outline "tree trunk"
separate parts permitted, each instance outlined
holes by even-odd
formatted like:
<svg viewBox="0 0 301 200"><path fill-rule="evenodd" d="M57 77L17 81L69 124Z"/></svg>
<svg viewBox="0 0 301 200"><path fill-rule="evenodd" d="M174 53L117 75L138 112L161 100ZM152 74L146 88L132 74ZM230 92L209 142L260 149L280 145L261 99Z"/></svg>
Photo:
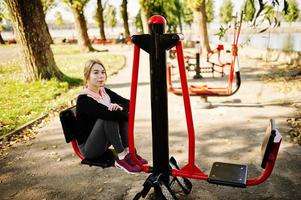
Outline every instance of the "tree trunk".
<svg viewBox="0 0 301 200"><path fill-rule="evenodd" d="M80 47L80 51L83 52L87 52L94 51L94 50L89 39L89 37L87 31L87 27L85 17L83 11L84 10L79 10L75 8L72 8L75 19L75 26L77 31L78 37L78 42Z"/></svg>
<svg viewBox="0 0 301 200"><path fill-rule="evenodd" d="M196 10L195 10L194 14L196 21L197 19L197 25L199 30L198 32L201 40L201 44L203 48L204 46L208 52L209 51L211 50L209 42L209 35L208 37L207 23L206 9L205 5L206 3L204 0L200 5L200 7Z"/></svg>
<svg viewBox="0 0 301 200"><path fill-rule="evenodd" d="M122 0L121 8L121 12L124 24L124 27L126 41L130 36L130 32L129 30L128 19L127 4L127 0Z"/></svg>
<svg viewBox="0 0 301 200"><path fill-rule="evenodd" d="M0 33L0 44L5 44L5 42L2 37L1 32Z"/></svg>
<svg viewBox="0 0 301 200"><path fill-rule="evenodd" d="M102 1L101 0L97 0L97 9L99 20L98 18L99 22L100 36L100 37L102 40L106 40L106 38L104 29L104 25L103 10L104 10L102 5Z"/></svg>
<svg viewBox="0 0 301 200"><path fill-rule="evenodd" d="M53 40L50 33L49 28L47 24L46 22L47 35L44 36L48 37L49 42L50 44L54 44ZM45 19L45 21L46 21L46 20Z"/></svg>
<svg viewBox="0 0 301 200"><path fill-rule="evenodd" d="M29 1L25 0L10 0L5 2L7 2L16 35L21 48L21 52L23 56L25 63L24 65L21 65L23 68L25 79L27 81L32 81L40 79L50 79L54 77L59 80L63 80L64 74L60 71L56 65L53 54L52 50L51 50L48 38L46 37L47 33L47 25L45 21L45 17L43 11L42 5L40 0L33 0Z"/></svg>
<svg viewBox="0 0 301 200"><path fill-rule="evenodd" d="M143 29L143 33L145 34L149 33L149 29L148 24L147 14L142 7L141 12L141 17Z"/></svg>

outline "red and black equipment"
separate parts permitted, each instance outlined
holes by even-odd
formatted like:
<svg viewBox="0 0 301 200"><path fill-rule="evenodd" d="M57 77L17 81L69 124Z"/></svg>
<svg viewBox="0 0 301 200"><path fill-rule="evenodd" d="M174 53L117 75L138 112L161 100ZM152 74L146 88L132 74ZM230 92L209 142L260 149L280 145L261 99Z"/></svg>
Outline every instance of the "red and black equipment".
<svg viewBox="0 0 301 200"><path fill-rule="evenodd" d="M128 135L129 133L129 149L136 163L142 167L144 172L151 173L143 185L143 190L136 195L134 199L138 199L141 197L145 197L152 187L155 189L155 195L159 195L159 199L177 199L171 187L172 183L178 182L181 187L186 194L191 192L192 185L188 178L206 180L210 183L239 187L253 186L261 183L269 177L273 169L277 156L282 137L276 128L274 120L270 120L262 147L263 160L261 165L265 170L261 176L247 180L247 166L238 164L214 162L209 175L203 172L195 163L195 135L188 87L184 63L181 39L181 35L175 34L164 34L164 27L166 22L164 17L157 15L150 17L149 22L150 34L136 35L132 36L132 41L134 44L134 56L131 89L130 106ZM177 48L179 67L184 105L188 132L188 163L182 168L179 167L176 161L173 157L169 159L168 130L168 112L166 74L166 51L174 46ZM136 158L134 140L134 125L138 78L140 47L150 55L151 101L153 163L153 167L148 165L144 165ZM170 183L169 176L174 177Z"/></svg>
<svg viewBox="0 0 301 200"><path fill-rule="evenodd" d="M232 46L232 53L230 66L228 78L227 85L223 87L218 87L203 85L197 85L189 84L188 90L190 95L203 96L230 96L234 94L240 89L241 82L238 59L238 41L240 33L241 26L242 20L239 20L238 26L236 21L235 24L234 38ZM167 77L168 85L168 90L173 93L177 95L183 95L183 90L181 87L177 87L173 86L171 75L172 66L168 65ZM184 67L180 65L186 65L181 61L185 59L183 55L183 50L179 48L176 48L176 52L178 60L179 68ZM218 54L223 48L223 46L219 45L216 50ZM222 63L214 63L214 65L220 65L222 68L226 65ZM209 62L211 54L209 54L207 58ZM235 84L233 88L234 78L235 78ZM224 73L223 69L220 73Z"/></svg>

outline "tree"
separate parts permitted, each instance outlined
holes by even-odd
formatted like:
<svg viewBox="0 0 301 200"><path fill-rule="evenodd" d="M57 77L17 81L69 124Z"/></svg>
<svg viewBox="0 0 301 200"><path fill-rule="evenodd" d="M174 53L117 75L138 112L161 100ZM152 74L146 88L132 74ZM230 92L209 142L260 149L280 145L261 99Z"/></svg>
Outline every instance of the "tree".
<svg viewBox="0 0 301 200"><path fill-rule="evenodd" d="M193 22L193 18L194 18L193 14L193 10L189 6L187 2L187 1L184 0L182 6L182 10L183 20L191 29L191 25Z"/></svg>
<svg viewBox="0 0 301 200"><path fill-rule="evenodd" d="M44 16L46 17L47 12L55 6L54 0L41 0L43 8ZM47 28L47 33L46 38L47 36L49 41L52 45L54 43L49 30L48 25Z"/></svg>
<svg viewBox="0 0 301 200"><path fill-rule="evenodd" d="M207 0L206 3L206 9L207 23L211 23L214 19L214 11L213 7L214 1L212 0Z"/></svg>
<svg viewBox="0 0 301 200"><path fill-rule="evenodd" d="M18 42L20 45L23 58L25 62L22 66L24 72L25 80L28 81L32 81L40 79L50 79L54 77L59 80L63 80L64 74L57 68L52 51L50 47L50 44L46 37L47 33L47 27L41 1L39 0L33 0L29 1L25 0L6 0L9 10L11 18L17 37Z"/></svg>
<svg viewBox="0 0 301 200"><path fill-rule="evenodd" d="M2 26L2 22L4 18L4 16L3 14L0 9L0 44L5 44L5 42L2 37L1 32L5 29L3 25Z"/></svg>
<svg viewBox="0 0 301 200"><path fill-rule="evenodd" d="M232 18L233 8L234 7L232 1L230 0L225 0L221 7L220 8L220 19L222 23L229 24L227 23L231 22Z"/></svg>
<svg viewBox="0 0 301 200"><path fill-rule="evenodd" d="M257 0L258 4L256 11L256 13L252 23L255 28L257 26L256 22L258 17L261 16L262 12L264 12L264 19L268 19L270 24L271 24L270 19L271 21L271 18L267 16L267 11L266 13L267 7L273 8L280 5L279 2L279 0L270 0L266 2L262 0ZM287 13L288 5L287 0L282 0L283 4L283 9L281 10L285 13ZM278 22L275 16L275 26L276 24L277 26Z"/></svg>
<svg viewBox="0 0 301 200"><path fill-rule="evenodd" d="M56 6L56 4L54 0L41 0L43 7L44 15L45 13L45 16L48 11Z"/></svg>
<svg viewBox="0 0 301 200"><path fill-rule="evenodd" d="M2 15L1 17L1 12L0 14L0 44L5 44L5 42L3 38L2 37L1 32L5 29L3 25L1 24L3 19Z"/></svg>
<svg viewBox="0 0 301 200"><path fill-rule="evenodd" d="M252 22L255 15L256 10L255 5L255 4L254 0L246 0L243 6L244 15L243 20L247 22Z"/></svg>
<svg viewBox="0 0 301 200"><path fill-rule="evenodd" d="M55 23L57 26L61 26L64 25L64 20L61 13L62 12L56 11L54 18L55 16Z"/></svg>
<svg viewBox="0 0 301 200"><path fill-rule="evenodd" d="M175 8L174 13L177 18L177 22L179 26L180 30L180 32L183 32L182 22L183 12L183 5L181 1L179 0L174 0Z"/></svg>
<svg viewBox="0 0 301 200"><path fill-rule="evenodd" d="M105 6L106 8L107 0L104 4L104 7L102 4L102 0L97 0L97 5L96 12L94 18L100 30L100 39L105 40L106 40L105 30L104 25L104 19L103 14Z"/></svg>
<svg viewBox="0 0 301 200"><path fill-rule="evenodd" d="M5 42L3 38L2 37L1 32L6 30L7 28L7 26L6 26L2 23L6 20L7 21L9 17L8 14L9 16L7 5L4 1L0 1L0 44L5 44Z"/></svg>
<svg viewBox="0 0 301 200"><path fill-rule="evenodd" d="M193 7L194 14L194 18L196 21L197 26L198 30L197 32L198 32L197 36L201 39L201 43L202 47L205 47L207 51L209 51L211 50L209 42L209 38L208 34L207 23L206 4L207 3L206 0L186 0L188 4L192 9Z"/></svg>
<svg viewBox="0 0 301 200"><path fill-rule="evenodd" d="M274 9L275 8L271 5L266 5L264 8L264 19L266 19L270 21L274 18L275 18L275 14L276 16Z"/></svg>
<svg viewBox="0 0 301 200"><path fill-rule="evenodd" d="M127 4L127 0L122 0L121 9L121 14L123 21L124 29L125 37L126 39L130 37L129 25L128 24L128 19Z"/></svg>
<svg viewBox="0 0 301 200"><path fill-rule="evenodd" d="M117 22L116 17L116 9L113 5L109 5L108 8L108 10L106 10L105 19L105 21L109 27L113 28L116 27Z"/></svg>
<svg viewBox="0 0 301 200"><path fill-rule="evenodd" d="M80 49L81 52L88 52L96 50L92 47L87 31L87 26L85 17L84 12L84 8L86 4L87 4L89 0L63 0L72 10L75 20L75 27L77 32Z"/></svg>
<svg viewBox="0 0 301 200"><path fill-rule="evenodd" d="M294 22L298 19L299 15L298 3L297 4L296 0L289 0L288 2L288 6L287 13L283 12L283 16L285 21L290 23Z"/></svg>
<svg viewBox="0 0 301 200"><path fill-rule="evenodd" d="M140 9L135 18L135 23L136 29L138 33L143 33L143 28L141 16L141 9Z"/></svg>
<svg viewBox="0 0 301 200"><path fill-rule="evenodd" d="M168 23L167 22L168 30L171 31L176 31L176 29L180 22L179 21L178 15L181 15L181 10L177 10L176 0L161 0L151 1L139 0L140 5L141 9L141 16L143 23L143 29L148 31L148 27L149 26L145 25L146 18L147 19L153 15L161 15L165 17Z"/></svg>

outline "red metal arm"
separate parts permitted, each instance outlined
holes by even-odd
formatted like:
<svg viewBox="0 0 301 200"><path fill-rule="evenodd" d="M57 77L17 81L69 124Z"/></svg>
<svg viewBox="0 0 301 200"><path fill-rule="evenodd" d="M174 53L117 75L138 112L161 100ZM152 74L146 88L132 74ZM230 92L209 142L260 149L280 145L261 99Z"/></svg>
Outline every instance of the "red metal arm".
<svg viewBox="0 0 301 200"><path fill-rule="evenodd" d="M73 149L77 156L82 160L84 159L84 157L79 150L78 145L76 139L73 139L71 142Z"/></svg>
<svg viewBox="0 0 301 200"><path fill-rule="evenodd" d="M280 139L279 143L275 143L273 146L272 152L271 153L265 169L262 175L258 176L258 177L247 180L247 186L252 186L257 185L265 181L271 174L273 170L278 153L281 141Z"/></svg>
<svg viewBox="0 0 301 200"><path fill-rule="evenodd" d="M181 41L179 42L178 42L176 46L179 69L181 81L181 84L183 92L183 98L185 111L187 127L188 131L188 145L189 149L188 154L188 164L180 170L177 170L173 169L172 174L174 176L181 176L194 178L197 177L201 179L206 179L208 176L201 171L195 164L195 137L193 121L190 101L188 87L185 69L182 45Z"/></svg>
<svg viewBox="0 0 301 200"><path fill-rule="evenodd" d="M195 148L195 139L194 134L195 136L194 129L193 120L192 116L191 107L189 96L188 86L187 81L185 69L183 54L182 45L181 40L176 46L178 62L179 66L180 77L181 79L181 84L183 92L183 98L185 110L187 127L188 131L189 141L189 163L190 163L194 164L195 160L194 150Z"/></svg>
<svg viewBox="0 0 301 200"><path fill-rule="evenodd" d="M135 43L134 48L134 53L133 64L132 77L131 86L130 103L129 113L128 126L128 136L129 150L132 155L133 160L141 167L142 167L143 171L148 172L149 172L149 166L143 166L143 164L137 159L136 154L134 142L134 123L135 119L136 99L137 94L138 78L139 66L140 52L140 48Z"/></svg>

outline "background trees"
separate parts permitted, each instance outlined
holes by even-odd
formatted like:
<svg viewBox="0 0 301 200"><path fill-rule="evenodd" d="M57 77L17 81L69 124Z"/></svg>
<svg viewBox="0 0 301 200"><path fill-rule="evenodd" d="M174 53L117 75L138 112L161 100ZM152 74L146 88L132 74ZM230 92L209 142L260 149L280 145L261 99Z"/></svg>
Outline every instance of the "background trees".
<svg viewBox="0 0 301 200"><path fill-rule="evenodd" d="M196 34L199 39L200 37L202 47L205 47L208 51L212 48L210 48L208 32L207 23L208 21L206 11L206 5L208 1L204 0L186 0L189 7L193 8L193 12L194 18L196 21L197 27Z"/></svg>
<svg viewBox="0 0 301 200"><path fill-rule="evenodd" d="M6 0L9 9L15 32L16 32L18 43L20 43L20 46L24 63L22 66L24 73L24 77L26 81L31 81L41 79L49 79L53 77L57 78L59 80L63 80L64 74L57 68L50 45L50 43L47 37L48 36L47 27L43 10L42 4L40 0L33 0L29 1L23 0Z"/></svg>
<svg viewBox="0 0 301 200"><path fill-rule="evenodd" d="M125 37L126 39L130 37L130 34L128 22L128 17L127 4L127 0L122 0L121 9L121 15L123 20L123 24Z"/></svg>
<svg viewBox="0 0 301 200"><path fill-rule="evenodd" d="M54 7L55 5L54 0L41 0L43 8L44 16L45 17L48 11ZM44 37L47 37L50 43L53 44L53 40L49 31L49 29L47 25L47 35Z"/></svg>
<svg viewBox="0 0 301 200"><path fill-rule="evenodd" d="M135 24L137 33L143 33L143 23L142 25L143 21L142 23L141 12L141 8L135 17Z"/></svg>
<svg viewBox="0 0 301 200"><path fill-rule="evenodd" d="M255 5L255 4L254 0L246 0L244 3L242 10L244 11L244 15L243 20L247 22L252 22L253 19L255 15L256 10Z"/></svg>
<svg viewBox="0 0 301 200"><path fill-rule="evenodd" d="M103 16L104 9L106 6L106 2L103 6L102 1L103 0L97 0L97 5L96 12L94 18L100 30L100 39L102 40L106 40L105 31L104 17Z"/></svg>
<svg viewBox="0 0 301 200"><path fill-rule="evenodd" d="M221 7L220 8L220 19L222 23L227 24L230 22L231 22L232 18L233 10L234 6L231 0L225 0Z"/></svg>
<svg viewBox="0 0 301 200"><path fill-rule="evenodd" d="M5 42L2 37L1 32L6 30L7 28L7 26L2 23L6 20L7 22L9 18L9 14L6 2L4 1L0 1L0 44L5 44Z"/></svg>
<svg viewBox="0 0 301 200"><path fill-rule="evenodd" d="M15 5L20 10L11 10L14 15L14 28L19 27L16 31L20 36L18 40L21 45L27 61L27 66L32 64L45 67L46 71L36 69L26 68L27 72L25 76L27 80L36 79L36 77L47 78L54 76L59 79L64 76L56 69L52 54L47 46L52 41L47 39L49 35L45 21L45 12L55 5L54 1L58 4L66 3L71 9L74 15L75 23L78 34L78 39L81 51L85 52L94 50L88 37L86 20L84 13L84 8L90 0L42 0L43 9L38 8L21 8L19 4L23 6L24 0L19 2L15 0ZM198 29L193 32L201 39L202 46L209 50L210 49L207 24L217 17L214 14L214 7L213 0L139 0L141 7L141 13L136 16L136 24L139 32L143 30L147 32L148 26L142 28L141 24L152 15L159 14L165 16L167 20L168 31L175 32L182 32L182 21L191 26L193 19L197 19L197 25ZM270 20L275 17L277 13L274 8L279 2L283 2L284 8L283 16L286 21L291 22L298 19L299 10L297 0L291 0L288 1L284 0L279 1L277 0L268 1L258 0L246 0L244 5L245 15L244 20L251 22L252 20L257 19L259 15L264 13L266 18ZM104 21L107 21L107 26L113 28L117 22L116 9L114 6L108 6L100 0L95 0L98 14L100 30L100 35L101 39L106 39L105 32L105 25ZM232 20L233 8L233 3L229 0L225 0L220 9L221 22L228 23ZM121 9L121 17L123 21L125 36L130 35L127 11L127 0L122 0ZM38 23L31 22L30 27L39 27L41 30L26 28L28 21L37 21L38 18ZM26 34L32 34L32 30L34 35L38 33L40 37L36 37L34 41ZM57 14L56 18L57 24L61 23L62 16ZM24 14L24 13L35 13L36 16L33 18ZM35 55L28 54L35 48L39 49L39 53L33 51ZM22 24L21 17L26 18L24 24L21 28L18 23ZM2 10L0 10L0 21L3 17ZM41 40L43 44L36 43L36 40ZM38 53L44 58L38 58ZM12 7L14 3L8 1ZM32 1L35 3L27 3L36 5L36 1ZM105 12L106 19L103 18ZM54 71L52 71L52 67L48 66L53 66ZM0 33L0 42L2 42ZM29 46L28 42L32 43ZM44 19L40 20L42 16Z"/></svg>
<svg viewBox="0 0 301 200"><path fill-rule="evenodd" d="M148 32L148 30L147 19L153 15L161 15L165 17L167 21L168 31L176 32L178 25L180 28L182 9L178 9L181 5L179 1L177 0L154 0L156 1L148 0L139 0L139 2L141 9L141 16L143 27L144 32Z"/></svg>
<svg viewBox="0 0 301 200"><path fill-rule="evenodd" d="M109 5L108 8L105 13L105 25L106 23L109 27L113 28L115 27L117 23L116 16L116 9L113 5Z"/></svg>
<svg viewBox="0 0 301 200"><path fill-rule="evenodd" d="M288 6L286 14L285 12L283 12L283 16L285 21L290 23L294 22L298 19L300 10L299 12L298 4L296 0L289 0L288 2Z"/></svg>
<svg viewBox="0 0 301 200"><path fill-rule="evenodd" d="M86 4L87 4L89 0L63 0L72 10L72 12L74 16L75 23L75 27L77 32L78 37L78 41L80 49L81 52L85 52L94 51L94 49L91 44L87 31L87 25L84 13L84 8Z"/></svg>
<svg viewBox="0 0 301 200"><path fill-rule="evenodd" d="M188 26L189 24L189 26L191 30L191 26L193 22L193 11L189 5L188 1L184 0L182 4L182 8L183 20Z"/></svg>
<svg viewBox="0 0 301 200"><path fill-rule="evenodd" d="M0 12L0 44L5 44L5 42L2 37L1 32L6 28L1 24L4 18L3 13Z"/></svg>
<svg viewBox="0 0 301 200"><path fill-rule="evenodd" d="M55 16L55 23L57 26L61 26L64 25L64 20L61 13L62 12L56 11Z"/></svg>

